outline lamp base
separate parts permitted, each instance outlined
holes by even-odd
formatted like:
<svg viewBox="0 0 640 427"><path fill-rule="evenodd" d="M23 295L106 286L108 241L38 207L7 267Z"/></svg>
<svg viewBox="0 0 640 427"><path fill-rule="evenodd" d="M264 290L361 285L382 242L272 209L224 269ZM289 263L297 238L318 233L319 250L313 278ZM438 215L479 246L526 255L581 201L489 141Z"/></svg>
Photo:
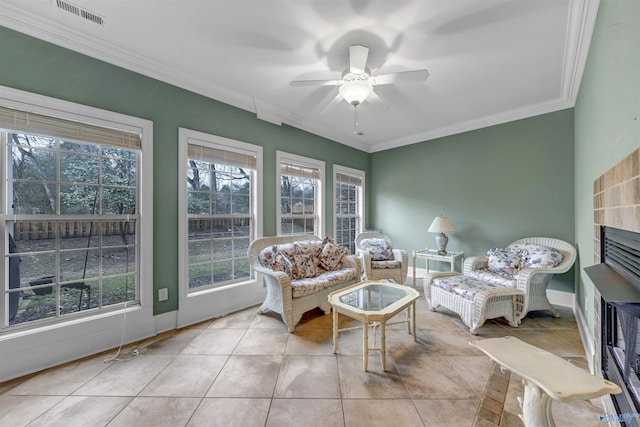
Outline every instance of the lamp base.
<svg viewBox="0 0 640 427"><path fill-rule="evenodd" d="M446 247L448 243L448 237L442 232L435 237L437 248L439 254L447 254Z"/></svg>

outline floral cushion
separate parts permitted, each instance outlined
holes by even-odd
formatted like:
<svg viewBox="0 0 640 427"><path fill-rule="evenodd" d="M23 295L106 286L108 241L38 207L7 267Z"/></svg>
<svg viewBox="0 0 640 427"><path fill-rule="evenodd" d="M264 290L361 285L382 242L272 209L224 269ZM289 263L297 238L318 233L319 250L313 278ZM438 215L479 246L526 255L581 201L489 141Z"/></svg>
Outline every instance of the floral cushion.
<svg viewBox="0 0 640 427"><path fill-rule="evenodd" d="M469 276L476 279L488 282L505 287L516 287L517 283L517 279L513 276L502 273L496 273L489 271L485 269L477 269L479 270L474 270L469 273Z"/></svg>
<svg viewBox="0 0 640 427"><path fill-rule="evenodd" d="M328 241L324 246L320 255L319 264L322 268L329 271L337 269L349 252L346 247L339 246L332 242L333 241Z"/></svg>
<svg viewBox="0 0 640 427"><path fill-rule="evenodd" d="M315 277L309 278L304 278L292 281L292 297L295 298L316 293L329 287L344 283L346 281L358 279L358 272L353 268L345 268L336 270L324 272Z"/></svg>
<svg viewBox="0 0 640 427"><path fill-rule="evenodd" d="M264 267L272 268L275 255L274 250L275 246L269 246L262 249L258 255L258 260L260 264Z"/></svg>
<svg viewBox="0 0 640 427"><path fill-rule="evenodd" d="M375 261L386 260L390 260L394 259L391 244L386 239L380 238L367 238L369 239L364 239L360 242L360 246L361 250L367 251L371 255L371 259Z"/></svg>
<svg viewBox="0 0 640 427"><path fill-rule="evenodd" d="M491 289L504 289L504 287L497 285L493 283L480 280L467 276L462 276L452 276L437 278L433 280L432 285L457 295L468 300L474 300L475 296L480 290Z"/></svg>
<svg viewBox="0 0 640 427"><path fill-rule="evenodd" d="M297 269L297 275L294 279L315 277L317 273L316 268L317 251L312 249L309 245L295 242L292 257Z"/></svg>
<svg viewBox="0 0 640 427"><path fill-rule="evenodd" d="M487 251L488 263L487 270L493 273L512 278L515 277L524 266L524 261L523 256L526 252L506 250L499 248L494 248Z"/></svg>
<svg viewBox="0 0 640 427"><path fill-rule="evenodd" d="M560 264L563 258L563 256L561 252L554 248L535 244L512 244L507 249L511 251L526 253L524 256L524 268L553 268Z"/></svg>
<svg viewBox="0 0 640 427"><path fill-rule="evenodd" d="M401 261L393 260L384 260L382 261L372 261L371 264L371 268L374 269L394 269L401 268Z"/></svg>
<svg viewBox="0 0 640 427"><path fill-rule="evenodd" d="M273 261L271 265L272 270L285 272L287 274L291 277L295 276L294 275L294 267L290 260L281 252L277 252L273 258Z"/></svg>

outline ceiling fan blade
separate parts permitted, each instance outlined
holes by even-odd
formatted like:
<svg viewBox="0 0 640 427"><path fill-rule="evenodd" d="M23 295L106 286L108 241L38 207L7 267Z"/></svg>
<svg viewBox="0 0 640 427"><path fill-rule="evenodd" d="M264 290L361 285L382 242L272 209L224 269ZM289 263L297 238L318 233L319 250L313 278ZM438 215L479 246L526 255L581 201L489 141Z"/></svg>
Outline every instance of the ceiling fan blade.
<svg viewBox="0 0 640 427"><path fill-rule="evenodd" d="M291 81L289 85L294 87L303 86L321 86L332 85L330 86L340 85L342 82L342 80L302 80L300 81Z"/></svg>
<svg viewBox="0 0 640 427"><path fill-rule="evenodd" d="M336 105L340 103L343 99L343 97L338 93L330 102L326 104L320 112L320 115L325 115Z"/></svg>
<svg viewBox="0 0 640 427"><path fill-rule="evenodd" d="M365 71L369 50L368 48L360 45L354 45L349 47L350 65L350 72L353 74L363 74Z"/></svg>
<svg viewBox="0 0 640 427"><path fill-rule="evenodd" d="M399 72L395 73L383 74L372 77L372 81L374 85L381 85L395 83L408 82L412 82L425 81L429 77L429 73L427 69L418 70Z"/></svg>

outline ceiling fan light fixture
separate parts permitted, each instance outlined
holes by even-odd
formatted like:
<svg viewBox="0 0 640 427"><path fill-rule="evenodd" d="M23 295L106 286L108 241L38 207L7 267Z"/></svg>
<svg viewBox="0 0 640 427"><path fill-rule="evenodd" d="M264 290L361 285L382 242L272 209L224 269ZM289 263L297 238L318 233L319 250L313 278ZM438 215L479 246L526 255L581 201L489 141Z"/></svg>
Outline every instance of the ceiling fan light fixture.
<svg viewBox="0 0 640 427"><path fill-rule="evenodd" d="M368 76L365 78L356 78L345 80L338 90L340 94L349 104L356 105L360 104L370 96L373 90L373 86L369 80Z"/></svg>

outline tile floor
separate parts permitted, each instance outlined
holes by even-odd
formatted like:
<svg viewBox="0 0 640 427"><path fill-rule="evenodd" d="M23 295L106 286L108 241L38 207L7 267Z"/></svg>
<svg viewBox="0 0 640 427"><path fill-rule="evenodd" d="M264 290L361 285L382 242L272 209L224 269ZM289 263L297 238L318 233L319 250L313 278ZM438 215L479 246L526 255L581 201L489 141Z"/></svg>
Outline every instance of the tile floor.
<svg viewBox="0 0 640 427"><path fill-rule="evenodd" d="M40 373L0 384L0 426L154 426L278 426L330 427L335 426L521 426L517 396L522 394L521 378L503 373L483 353L467 344L473 339L511 335L555 353L582 367L587 366L576 322L570 309L558 308L562 317L556 320L544 312L532 313L516 330L500 320L486 322L475 338L454 314L442 309L430 313L422 296L417 303L417 342L408 334L402 324L387 329L387 372L383 372L379 355L371 355L368 373L362 371L361 330L340 333L338 356L332 354L332 317L316 310L308 313L292 335L277 316L257 315L254 307L123 348L123 358L136 347L140 354L127 362L104 362L114 351L46 370ZM557 426L600 426L601 401L592 401L594 405L553 403L553 413ZM340 316L341 327L356 324L353 320Z"/></svg>

